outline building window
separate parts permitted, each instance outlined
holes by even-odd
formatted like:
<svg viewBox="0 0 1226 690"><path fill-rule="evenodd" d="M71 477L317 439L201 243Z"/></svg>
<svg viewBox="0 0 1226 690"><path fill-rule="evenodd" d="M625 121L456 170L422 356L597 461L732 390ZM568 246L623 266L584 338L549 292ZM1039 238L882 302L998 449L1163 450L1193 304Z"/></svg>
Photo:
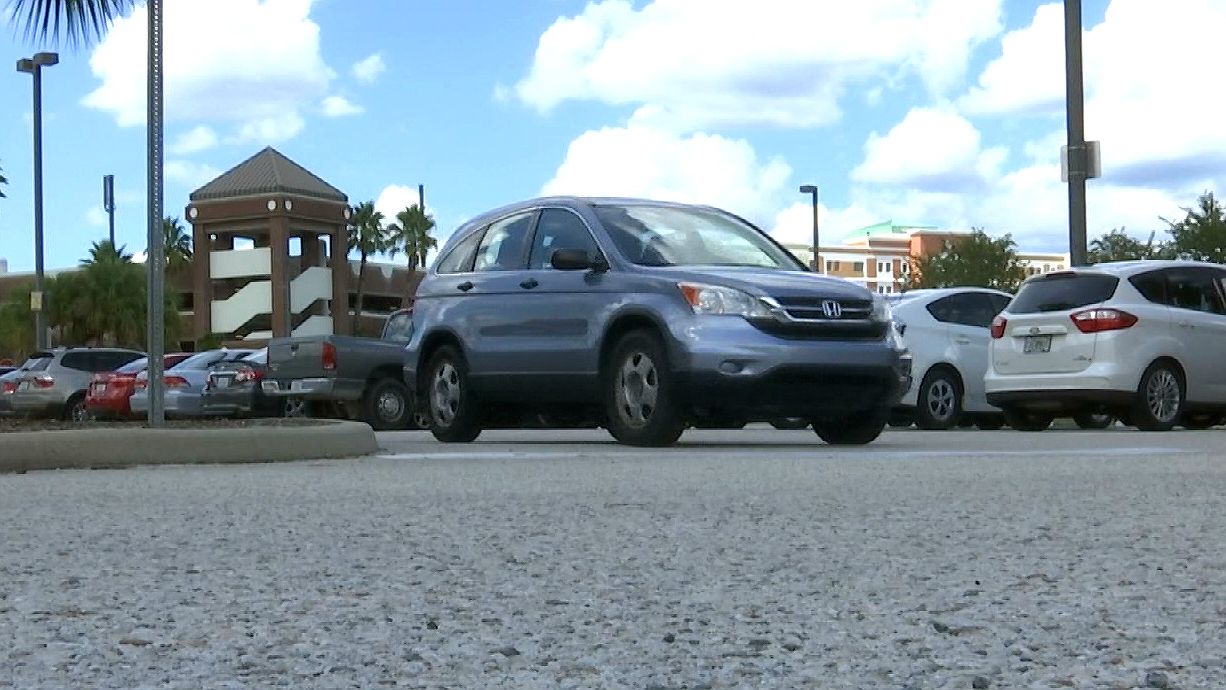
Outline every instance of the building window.
<svg viewBox="0 0 1226 690"><path fill-rule="evenodd" d="M910 263L904 262L900 265L901 273L904 275L908 275L910 272Z"/></svg>
<svg viewBox="0 0 1226 690"><path fill-rule="evenodd" d="M862 274L864 270L864 262L854 262L853 266L853 270L855 273Z"/></svg>
<svg viewBox="0 0 1226 690"><path fill-rule="evenodd" d="M833 269L833 262L829 260L828 259L825 263L825 268L827 273L831 272Z"/></svg>
<svg viewBox="0 0 1226 690"><path fill-rule="evenodd" d="M892 270L892 266L891 262L886 261L886 262L879 261L877 264L877 269L878 273L890 273Z"/></svg>
<svg viewBox="0 0 1226 690"><path fill-rule="evenodd" d="M1050 264L1044 264L1043 271L1044 273L1049 272L1052 270Z"/></svg>

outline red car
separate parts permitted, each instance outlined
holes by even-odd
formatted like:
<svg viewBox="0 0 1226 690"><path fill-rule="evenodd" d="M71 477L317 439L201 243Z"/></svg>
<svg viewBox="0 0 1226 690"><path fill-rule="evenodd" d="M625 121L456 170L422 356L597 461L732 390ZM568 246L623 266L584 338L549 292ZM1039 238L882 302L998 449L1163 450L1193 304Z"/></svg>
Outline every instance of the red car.
<svg viewBox="0 0 1226 690"><path fill-rule="evenodd" d="M131 417L130 399L133 393L137 375L147 369L148 358L140 358L112 372L95 374L92 378L86 393L86 408L92 418L119 419L126 419ZM164 369L169 369L190 356L192 353L174 353L164 355Z"/></svg>

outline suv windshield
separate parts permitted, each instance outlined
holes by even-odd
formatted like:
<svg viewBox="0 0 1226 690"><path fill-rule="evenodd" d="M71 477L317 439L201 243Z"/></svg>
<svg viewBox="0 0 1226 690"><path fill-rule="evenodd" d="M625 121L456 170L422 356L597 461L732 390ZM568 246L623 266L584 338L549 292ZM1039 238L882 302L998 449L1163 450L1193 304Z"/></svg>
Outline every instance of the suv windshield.
<svg viewBox="0 0 1226 690"><path fill-rule="evenodd" d="M707 209L641 205L596 205L594 211L622 255L631 262L646 266L737 266L789 270L804 270L800 262L753 227L729 215Z"/></svg>
<svg viewBox="0 0 1226 690"><path fill-rule="evenodd" d="M1024 284L1018 294L1008 306L1008 312L1015 314L1025 314L1068 310L1103 302L1112 297L1119 282L1118 278L1110 275L1093 273L1067 273L1054 273L1032 279Z"/></svg>

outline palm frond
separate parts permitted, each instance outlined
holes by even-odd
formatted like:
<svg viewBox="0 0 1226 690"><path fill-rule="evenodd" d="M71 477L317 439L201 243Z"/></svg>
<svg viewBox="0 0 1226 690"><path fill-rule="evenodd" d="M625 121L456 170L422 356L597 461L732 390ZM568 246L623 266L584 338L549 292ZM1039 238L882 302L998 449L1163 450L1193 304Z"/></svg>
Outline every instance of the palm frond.
<svg viewBox="0 0 1226 690"><path fill-rule="evenodd" d="M57 45L63 44L72 47L89 44L101 38L114 20L126 13L135 5L134 0L8 0L6 13L14 22L30 43L47 41Z"/></svg>

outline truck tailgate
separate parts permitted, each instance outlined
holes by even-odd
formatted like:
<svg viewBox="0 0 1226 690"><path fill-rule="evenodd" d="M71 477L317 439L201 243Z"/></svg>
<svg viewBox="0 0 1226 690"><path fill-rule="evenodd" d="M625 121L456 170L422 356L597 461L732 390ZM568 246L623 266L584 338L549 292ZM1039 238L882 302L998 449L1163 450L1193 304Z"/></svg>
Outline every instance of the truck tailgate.
<svg viewBox="0 0 1226 690"><path fill-rule="evenodd" d="M296 379L324 377L336 373L332 371L325 371L323 364L323 349L326 338L313 337L315 338L294 338L274 339L268 344L268 376L277 379Z"/></svg>

